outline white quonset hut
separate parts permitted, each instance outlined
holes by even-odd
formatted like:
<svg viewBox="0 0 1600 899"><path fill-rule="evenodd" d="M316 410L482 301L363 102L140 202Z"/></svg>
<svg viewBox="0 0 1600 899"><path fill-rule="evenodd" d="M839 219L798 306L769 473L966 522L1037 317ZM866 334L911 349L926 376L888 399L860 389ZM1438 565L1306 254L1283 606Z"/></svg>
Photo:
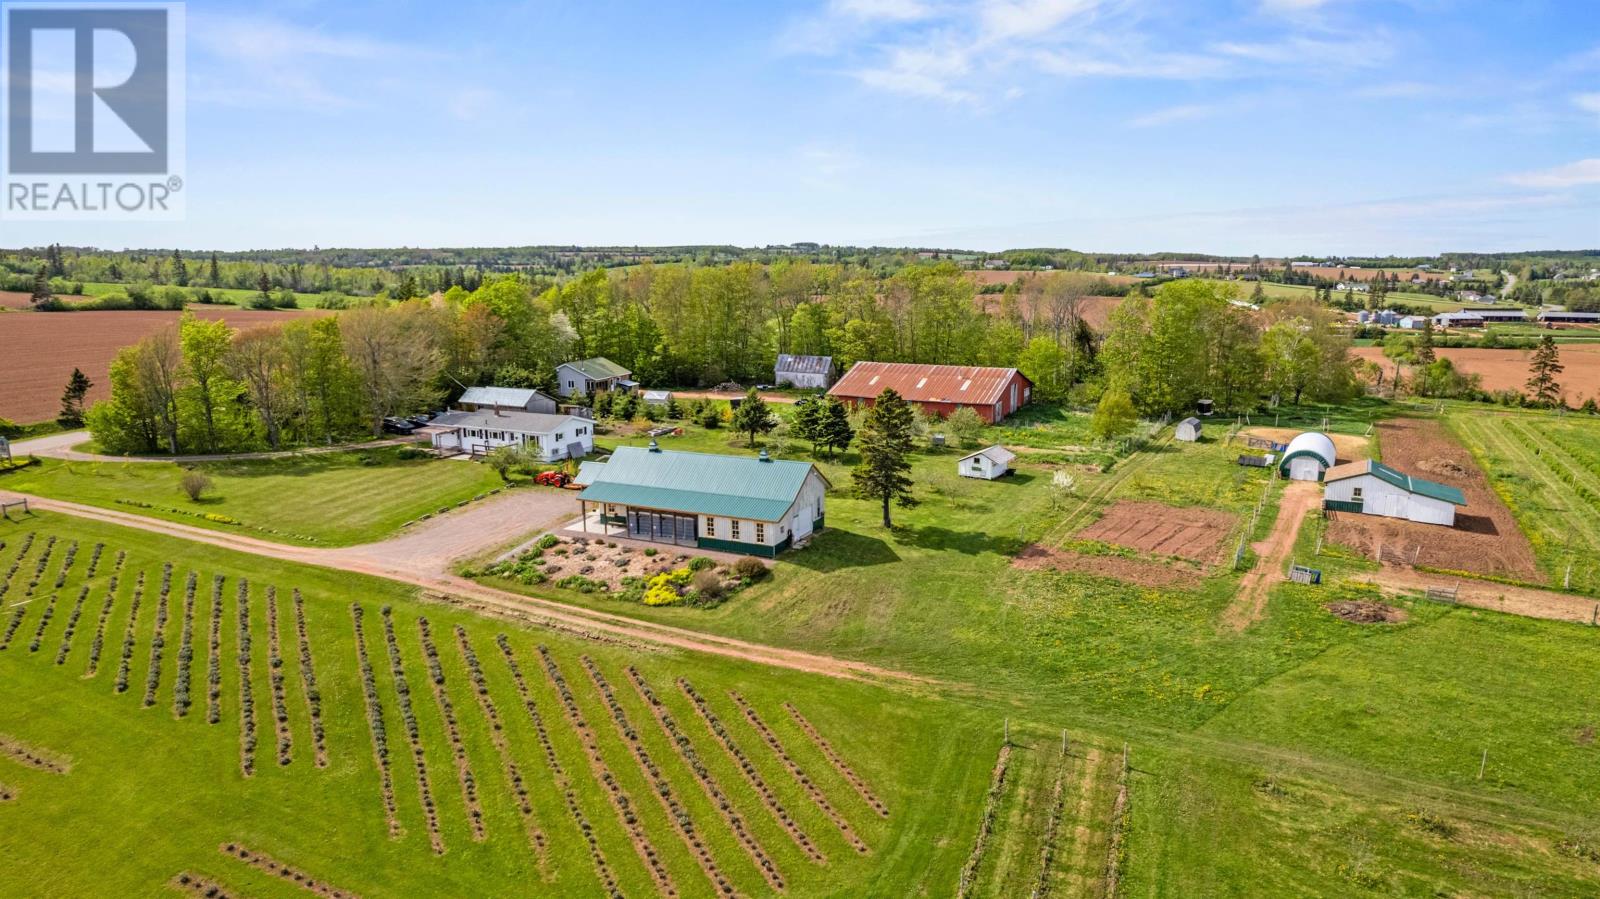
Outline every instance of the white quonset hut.
<svg viewBox="0 0 1600 899"><path fill-rule="evenodd" d="M1457 507L1466 505L1464 494L1458 488L1409 476L1381 463L1369 460L1338 465L1326 472L1324 502L1325 509L1405 519L1415 522L1453 526Z"/></svg>
<svg viewBox="0 0 1600 899"><path fill-rule="evenodd" d="M1325 434L1317 432L1304 432L1295 437L1287 446L1279 464L1279 472L1285 478L1302 481L1321 481L1327 471L1337 464L1336 450L1333 441Z"/></svg>
<svg viewBox="0 0 1600 899"><path fill-rule="evenodd" d="M1010 465L1016 458L1014 454L999 445L994 445L962 458L958 463L958 472L961 476L991 480L998 479L1010 471Z"/></svg>
<svg viewBox="0 0 1600 899"><path fill-rule="evenodd" d="M593 450L593 422L573 415L520 412L479 411L475 412L451 411L437 417L415 433L429 438L434 448L477 456L502 446L518 446L545 462L583 457Z"/></svg>
<svg viewBox="0 0 1600 899"><path fill-rule="evenodd" d="M1175 433L1175 439L1185 442L1196 442L1200 439L1202 428L1202 423L1200 419L1195 417L1189 417L1178 423Z"/></svg>

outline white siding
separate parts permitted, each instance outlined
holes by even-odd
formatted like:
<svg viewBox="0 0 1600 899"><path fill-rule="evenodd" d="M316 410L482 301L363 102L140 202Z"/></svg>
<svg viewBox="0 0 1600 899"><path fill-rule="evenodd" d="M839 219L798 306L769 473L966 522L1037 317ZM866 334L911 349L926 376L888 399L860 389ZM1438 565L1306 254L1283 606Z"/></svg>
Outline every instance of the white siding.
<svg viewBox="0 0 1600 899"><path fill-rule="evenodd" d="M1314 458L1304 456L1291 460L1288 474L1292 480L1311 481L1317 481L1325 467L1321 462Z"/></svg>
<svg viewBox="0 0 1600 899"><path fill-rule="evenodd" d="M828 375L821 373L803 373L775 370L774 384L781 386L788 384L798 388L828 388Z"/></svg>
<svg viewBox="0 0 1600 899"><path fill-rule="evenodd" d="M958 474L965 477L978 478L992 480L1002 477L1009 469L1008 465L997 463L983 455L976 455L970 458L958 462Z"/></svg>
<svg viewBox="0 0 1600 899"><path fill-rule="evenodd" d="M503 430L476 428L459 428L451 432L433 435L431 442L435 448L479 452L485 452L501 446L520 445L532 452L542 461L551 462L568 458L567 447L574 443L580 444L585 456L593 451L593 423L582 419L570 418L556 431L540 434Z"/></svg>
<svg viewBox="0 0 1600 899"><path fill-rule="evenodd" d="M1364 514L1404 519L1417 522L1453 526L1456 509L1454 504L1408 492L1372 475L1368 474L1333 482L1325 487L1325 500L1344 502L1362 502ZM1358 500L1356 492L1359 488L1361 494Z"/></svg>

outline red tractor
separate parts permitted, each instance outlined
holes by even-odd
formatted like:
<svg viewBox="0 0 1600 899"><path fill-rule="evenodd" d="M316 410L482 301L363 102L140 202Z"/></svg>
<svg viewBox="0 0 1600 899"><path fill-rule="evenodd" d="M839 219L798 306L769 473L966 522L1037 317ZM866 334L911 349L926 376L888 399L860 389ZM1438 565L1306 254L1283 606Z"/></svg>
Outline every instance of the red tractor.
<svg viewBox="0 0 1600 899"><path fill-rule="evenodd" d="M571 479L567 473L560 471L546 471L536 475L534 479L535 483L542 486L548 486L552 487L563 488L567 486Z"/></svg>

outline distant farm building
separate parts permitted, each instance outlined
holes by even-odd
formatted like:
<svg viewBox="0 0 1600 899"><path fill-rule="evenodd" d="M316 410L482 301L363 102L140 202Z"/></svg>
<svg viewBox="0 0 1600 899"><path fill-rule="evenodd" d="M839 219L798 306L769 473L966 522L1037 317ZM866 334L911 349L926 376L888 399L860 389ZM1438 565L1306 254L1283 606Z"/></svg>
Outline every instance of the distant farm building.
<svg viewBox="0 0 1600 899"><path fill-rule="evenodd" d="M558 389L565 395L579 395L588 396L600 391L629 390L638 386L631 378L632 372L601 356L588 359L565 363L557 367Z"/></svg>
<svg viewBox="0 0 1600 899"><path fill-rule="evenodd" d="M1305 432L1296 436L1287 446L1279 463L1280 474L1288 479L1302 481L1321 481L1327 471L1337 464L1336 449L1331 439L1325 434L1314 432Z"/></svg>
<svg viewBox="0 0 1600 899"><path fill-rule="evenodd" d="M1406 316L1399 319L1396 323L1397 327L1404 329L1422 329L1425 323L1428 319L1423 316Z"/></svg>
<svg viewBox="0 0 1600 899"><path fill-rule="evenodd" d="M435 449L480 456L502 446L518 446L544 462L585 457L593 448L593 422L573 415L536 413L516 411L453 411L440 415L416 431L416 435L428 437Z"/></svg>
<svg viewBox="0 0 1600 899"><path fill-rule="evenodd" d="M824 524L827 479L809 462L771 460L763 450L760 458L662 450L653 443L649 448L621 447L604 463L583 464L578 480L587 486L579 496L584 529L646 541L772 557L807 539Z"/></svg>
<svg viewBox="0 0 1600 899"><path fill-rule="evenodd" d="M1447 328L1483 327L1485 323L1484 317L1478 313L1462 311L1453 313L1442 313L1433 317L1434 327Z"/></svg>
<svg viewBox="0 0 1600 899"><path fill-rule="evenodd" d="M1370 460L1339 465L1327 471L1325 477L1324 507L1333 510L1404 519L1415 522L1453 526L1457 507L1466 505L1465 495L1458 488L1409 476L1381 463Z"/></svg>
<svg viewBox="0 0 1600 899"><path fill-rule="evenodd" d="M456 404L463 411L501 410L553 414L558 412L558 404L556 400L532 389L475 386L467 389Z"/></svg>
<svg viewBox="0 0 1600 899"><path fill-rule="evenodd" d="M799 388L825 389L833 382L834 368L832 356L778 354L774 371L774 384L778 386L791 386Z"/></svg>
<svg viewBox="0 0 1600 899"><path fill-rule="evenodd" d="M994 445L962 458L958 464L958 472L961 476L991 480L997 479L1010 471L1010 465L1016 458L1014 454L998 445Z"/></svg>
<svg viewBox="0 0 1600 899"><path fill-rule="evenodd" d="M871 405L884 390L892 388L905 399L929 413L946 417L961 407L971 408L985 421L991 424L1000 422L1031 400L1031 381L1014 368L999 368L872 362L857 362L828 392L851 405Z"/></svg>
<svg viewBox="0 0 1600 899"><path fill-rule="evenodd" d="M1540 312L1537 317L1538 323L1550 326L1561 324L1579 324L1600 325L1600 312L1573 312L1561 310L1546 310Z"/></svg>
<svg viewBox="0 0 1600 899"><path fill-rule="evenodd" d="M1201 438L1202 424L1201 419L1194 417L1183 419L1177 426L1174 439L1185 442L1196 442Z"/></svg>
<svg viewBox="0 0 1600 899"><path fill-rule="evenodd" d="M1485 324L1508 323L1524 323L1528 321L1527 313L1520 309L1498 309L1494 310L1476 310L1476 314L1482 319Z"/></svg>

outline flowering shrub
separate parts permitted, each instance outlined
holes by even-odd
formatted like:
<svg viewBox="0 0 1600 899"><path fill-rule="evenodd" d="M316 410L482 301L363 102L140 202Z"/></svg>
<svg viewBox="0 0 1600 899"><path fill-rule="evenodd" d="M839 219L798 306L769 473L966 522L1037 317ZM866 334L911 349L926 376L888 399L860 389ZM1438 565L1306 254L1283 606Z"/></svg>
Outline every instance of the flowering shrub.
<svg viewBox="0 0 1600 899"><path fill-rule="evenodd" d="M647 606L658 606L674 604L682 600L690 583L693 573L688 567L655 575L649 579L642 601Z"/></svg>

